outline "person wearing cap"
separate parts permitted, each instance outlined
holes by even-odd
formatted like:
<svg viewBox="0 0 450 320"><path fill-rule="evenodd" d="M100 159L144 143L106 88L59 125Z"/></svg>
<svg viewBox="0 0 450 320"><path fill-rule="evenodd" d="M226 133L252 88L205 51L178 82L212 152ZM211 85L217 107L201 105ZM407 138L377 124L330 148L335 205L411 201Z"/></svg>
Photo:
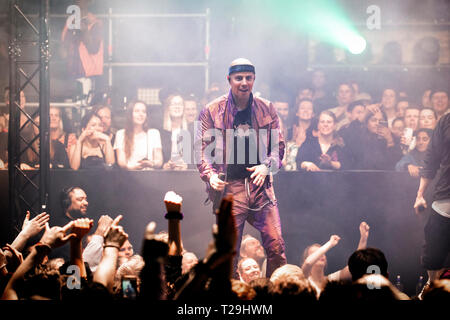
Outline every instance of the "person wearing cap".
<svg viewBox="0 0 450 320"><path fill-rule="evenodd" d="M280 122L276 111L271 102L253 95L252 90L255 79L255 67L248 59L240 58L231 62L227 79L230 85L229 93L218 98L206 105L199 117L200 124L196 131L195 148L196 162L201 179L205 181L209 194L209 198L213 203L213 209L218 207L222 196L233 195L233 213L237 230L236 254L234 264L234 277L238 279L236 269L244 226L247 221L261 233L262 243L267 255L267 270L266 277L270 277L273 271L286 263L285 245L281 232L281 226L277 204L272 183L272 173L277 171L281 166L285 145L283 136L280 130Z"/></svg>

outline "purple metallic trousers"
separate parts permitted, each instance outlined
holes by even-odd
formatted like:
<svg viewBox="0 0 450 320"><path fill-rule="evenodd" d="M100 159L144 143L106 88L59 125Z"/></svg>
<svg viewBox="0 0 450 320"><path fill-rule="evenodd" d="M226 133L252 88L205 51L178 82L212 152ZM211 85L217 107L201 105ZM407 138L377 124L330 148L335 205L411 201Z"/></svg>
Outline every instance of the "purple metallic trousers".
<svg viewBox="0 0 450 320"><path fill-rule="evenodd" d="M280 219L276 200L270 200L266 190L266 186L258 187L251 182L249 178L241 179L229 181L224 193L224 195L233 194L233 207L232 211L234 216L237 230L236 254L233 266L233 276L238 279L237 272L237 263L240 256L240 249L244 226L246 221L261 233L262 244L265 250L267 257L267 266L266 277L269 278L275 269L287 263L285 252L285 244L282 237Z"/></svg>

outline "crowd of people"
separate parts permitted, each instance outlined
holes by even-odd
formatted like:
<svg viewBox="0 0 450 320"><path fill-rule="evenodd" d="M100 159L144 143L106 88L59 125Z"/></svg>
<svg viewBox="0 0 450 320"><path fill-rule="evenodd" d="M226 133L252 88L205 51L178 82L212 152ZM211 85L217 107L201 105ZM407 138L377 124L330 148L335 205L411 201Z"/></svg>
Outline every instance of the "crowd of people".
<svg viewBox="0 0 450 320"><path fill-rule="evenodd" d="M347 267L326 275L326 253L339 243L340 237L333 234L325 244L312 244L305 249L302 260L295 264L287 263L281 243L262 237L265 250L257 238L242 234L246 217L234 214L239 193L229 188L216 212L217 224L213 226L213 239L203 259L184 249L181 234L181 197L170 191L164 199L168 224L167 232L155 233L155 223L149 223L144 235L141 254L136 255L125 231L120 225L121 217L101 216L93 233L94 221L85 216L88 204L86 193L80 187L72 187L63 191L61 202L64 212L63 217L52 217L44 212L32 218L27 214L20 233L11 245L6 244L0 252L0 288L3 299L48 299L61 300L98 298L103 299L188 300L194 297L200 301L212 301L217 299L290 301L373 300L381 301L417 299L430 300L448 299L450 282L448 269L430 280L416 296L409 297L389 281L388 263L381 249L367 246L370 228L366 222L359 224L360 240L356 251L349 257L343 257ZM448 90L436 87L424 92L420 102L414 101L404 92L391 87L385 87L379 99L359 90L358 83L342 82L336 89L336 101L320 86L324 71L315 71L311 87L300 88L292 106L287 96L277 95L265 105L279 124L279 131L286 141L282 166L287 171L360 170L394 170L407 172L414 177L419 177L425 161L427 148L439 119L449 117ZM151 109L144 101L133 100L127 106L122 129L114 129L114 108L101 104L88 109L83 116L78 134L63 126L63 110L50 105L50 156L52 168L101 170L114 167L124 170L186 170L195 166L192 155L196 119L206 121L207 109L199 110L201 103L191 96L172 93L162 100L160 127L150 127ZM37 127L39 116L26 117L22 112L20 122L26 142L32 146L21 158L21 169L32 170L38 168L39 137ZM232 124L247 128L252 119L251 108L244 108ZM209 107L232 96L243 80L230 78L231 93L215 100ZM7 168L7 143L1 142L1 152L3 167ZM206 169L200 172L211 184L226 184L218 177L213 181ZM2 140L7 138L7 115L3 115ZM230 76L233 70L243 67L231 65ZM26 108L24 96L19 107ZM214 90L215 98L224 92ZM253 183L262 187L262 179ZM255 103L266 102L258 97ZM416 210L423 203L415 203ZM229 171L236 176L242 173ZM236 188L248 187L235 184Z"/></svg>
<svg viewBox="0 0 450 320"><path fill-rule="evenodd" d="M183 137L189 145L193 142L194 124L199 112L197 100L191 95L184 97L178 94L173 94L166 99L164 103L163 119L161 128L151 128L149 107L143 101L135 100L130 102L126 108L124 120L124 128L117 130L113 125L114 112L112 106L100 104L89 108L81 118L79 134L72 123L64 113L65 109L51 106L49 111L50 119L49 123L50 143L50 169L99 169L111 167L115 167L127 170L149 170L153 169L176 170L184 170L188 168L193 168L193 159L187 160L183 157L183 151L191 155L191 150L183 150ZM31 110L31 120L25 114L25 101L20 104L21 112L21 135L23 139L20 144L21 151L28 145L32 146L20 157L20 167L24 170L39 169L39 114ZM7 169L8 161L8 135L9 113L3 113L0 118L1 133L0 138L0 150L1 168ZM9 89L5 88L5 103L9 106Z"/></svg>
<svg viewBox="0 0 450 320"><path fill-rule="evenodd" d="M430 301L448 301L450 281L448 270L441 275L439 280L433 281L417 296L411 297L402 292L389 281L388 262L380 249L367 246L370 228L365 221L359 225L360 237L357 249L345 260L348 266L331 274L325 275L327 263L326 253L338 244L341 237L333 234L325 244L312 244L304 250L303 259L297 264L284 264L269 275L265 272L266 258L260 242L250 235L244 236L238 257L235 250L237 232L232 211L232 197L228 196L223 199L217 214L217 222L212 229L212 240L206 249L204 258L200 259L184 248L181 233L183 216L181 212L182 198L173 191L167 192L164 201L166 209L167 229L155 235L156 223L149 222L143 236L141 254L135 252L126 232L120 224L122 217L101 216L96 223L85 215L88 204L84 190L75 187L64 192L65 219L59 226L50 226L50 215L44 212L33 218L27 213L20 232L11 244L6 244L0 251L0 291L2 300L27 300L86 301L93 299L110 301L131 300L151 301L166 300L211 302L216 301L295 301L302 302L325 301L388 301L419 299ZM238 276L233 276L233 260L238 260ZM378 267L377 272L370 271L373 266Z"/></svg>
<svg viewBox="0 0 450 320"><path fill-rule="evenodd" d="M294 102L286 95L274 94L272 102L278 114L286 146L282 170L289 171L301 170L308 171L335 170L387 170L406 171L415 177L433 130L438 120L450 111L447 89L435 88L424 91L421 101L415 101L405 92L387 86L378 99L360 91L356 82L343 82L337 86L335 102L326 92L326 100L317 81L312 81L312 86L305 88L300 88ZM92 169L115 167L127 170L182 170L195 168L194 149L195 135L194 128L205 99L200 100L192 95L184 96L175 92L164 99L161 109L162 119L152 119L154 108L138 100L131 101L126 107L125 116L118 114L111 105L101 104L88 108L81 120L81 128L77 130L64 114L64 108L50 106L50 150L51 168L80 169ZM39 114L29 119L21 112L20 123L23 130L21 134L32 147L21 156L21 168L31 170L39 166L37 129ZM1 168L8 168L8 113L0 116L0 152ZM116 118L124 117L123 128L117 128ZM5 91L5 103L9 105L9 92L8 87ZM20 107L25 108L26 99L22 93ZM324 71L315 71L313 79L318 77ZM215 88L213 92L218 96L222 93ZM159 126L150 127L150 123L159 123Z"/></svg>

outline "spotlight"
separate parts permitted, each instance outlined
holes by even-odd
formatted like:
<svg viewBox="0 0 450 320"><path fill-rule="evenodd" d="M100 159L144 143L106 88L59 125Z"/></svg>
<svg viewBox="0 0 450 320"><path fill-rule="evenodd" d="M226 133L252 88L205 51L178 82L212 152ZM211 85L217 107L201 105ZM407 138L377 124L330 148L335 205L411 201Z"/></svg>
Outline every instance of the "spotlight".
<svg viewBox="0 0 450 320"><path fill-rule="evenodd" d="M349 41L347 45L348 50L353 54L360 54L366 49L366 45L367 45L366 41L363 37L358 35L354 35Z"/></svg>

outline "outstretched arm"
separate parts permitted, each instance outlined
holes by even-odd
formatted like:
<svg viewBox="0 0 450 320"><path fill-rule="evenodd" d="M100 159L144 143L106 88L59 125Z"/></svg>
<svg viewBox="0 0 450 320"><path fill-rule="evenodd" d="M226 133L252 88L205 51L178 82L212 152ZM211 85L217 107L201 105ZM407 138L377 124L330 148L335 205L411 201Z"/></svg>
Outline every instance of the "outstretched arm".
<svg viewBox="0 0 450 320"><path fill-rule="evenodd" d="M45 224L49 221L50 216L44 212L38 215L30 220L30 213L28 210L23 223L21 232L20 232L11 245L14 248L19 251L23 250L28 240L39 233L45 228Z"/></svg>
<svg viewBox="0 0 450 320"><path fill-rule="evenodd" d="M370 227L369 226L364 220L360 225L359 227L360 233L360 240L357 249L358 250L366 249L368 240Z"/></svg>
<svg viewBox="0 0 450 320"><path fill-rule="evenodd" d="M306 258L301 268L306 278L310 276L312 268L317 261L328 251L332 248L337 245L340 240L340 237L336 235L331 235L330 240L323 245L318 249Z"/></svg>
<svg viewBox="0 0 450 320"><path fill-rule="evenodd" d="M50 248L46 247L40 250L33 248L30 253L22 264L18 268L14 273L7 285L4 291L1 300L19 300L15 287L17 281L24 278L25 274L35 266L42 263L46 255L50 252Z"/></svg>
<svg viewBox="0 0 450 320"><path fill-rule="evenodd" d="M124 231L122 227L118 225L123 216L119 215L113 222L110 227L105 237L103 255L102 259L94 275L94 281L103 285L110 290L112 289L118 256L118 252L128 237L128 236Z"/></svg>
<svg viewBox="0 0 450 320"><path fill-rule="evenodd" d="M91 228L93 224L93 220L86 218L81 218L83 219L78 219L74 221L72 229L72 233L76 234L76 237L71 239L70 248L70 260L72 265L77 265L80 271L80 275L83 279L87 277L86 269L84 263L82 255L82 240L87 234Z"/></svg>
<svg viewBox="0 0 450 320"><path fill-rule="evenodd" d="M190 299L195 294L205 294L205 286L209 279L211 279L208 292L209 297L226 297L231 294L231 278L233 258L235 254L235 249L237 234L234 218L232 214L232 204L233 200L230 195L222 200L218 215L218 224L213 226L213 234L215 239L214 244L210 245L209 251L206 258L196 266L194 267L189 276L189 278L176 294L175 300Z"/></svg>
<svg viewBox="0 0 450 320"><path fill-rule="evenodd" d="M182 197L178 195L172 191L166 193L164 200L167 212L166 218L168 221L168 239L169 250L168 255L175 256L181 256L183 251L183 247L181 237L181 226L180 222L183 217L181 211Z"/></svg>
<svg viewBox="0 0 450 320"><path fill-rule="evenodd" d="M367 248L367 243L369 235L369 230L370 228L368 224L364 221L360 224L359 228L360 232L360 239L358 245L357 250L362 250ZM339 280L351 280L352 278L348 265L347 266L339 271Z"/></svg>
<svg viewBox="0 0 450 320"><path fill-rule="evenodd" d="M99 219L97 228L91 240L86 247L83 252L82 259L87 262L91 270L94 272L100 262L102 257L104 238L105 235L112 223L113 219L107 215L102 215Z"/></svg>
<svg viewBox="0 0 450 320"><path fill-rule="evenodd" d="M26 259L13 274L4 291L2 298L2 300L18 300L18 296L16 292L15 286L18 280L23 279L25 275L32 267L42 263L44 259L52 249L63 245L77 235L73 234L65 235L65 233L72 227L73 221L62 227L54 227L50 228L46 222L46 230L39 243L35 245Z"/></svg>

